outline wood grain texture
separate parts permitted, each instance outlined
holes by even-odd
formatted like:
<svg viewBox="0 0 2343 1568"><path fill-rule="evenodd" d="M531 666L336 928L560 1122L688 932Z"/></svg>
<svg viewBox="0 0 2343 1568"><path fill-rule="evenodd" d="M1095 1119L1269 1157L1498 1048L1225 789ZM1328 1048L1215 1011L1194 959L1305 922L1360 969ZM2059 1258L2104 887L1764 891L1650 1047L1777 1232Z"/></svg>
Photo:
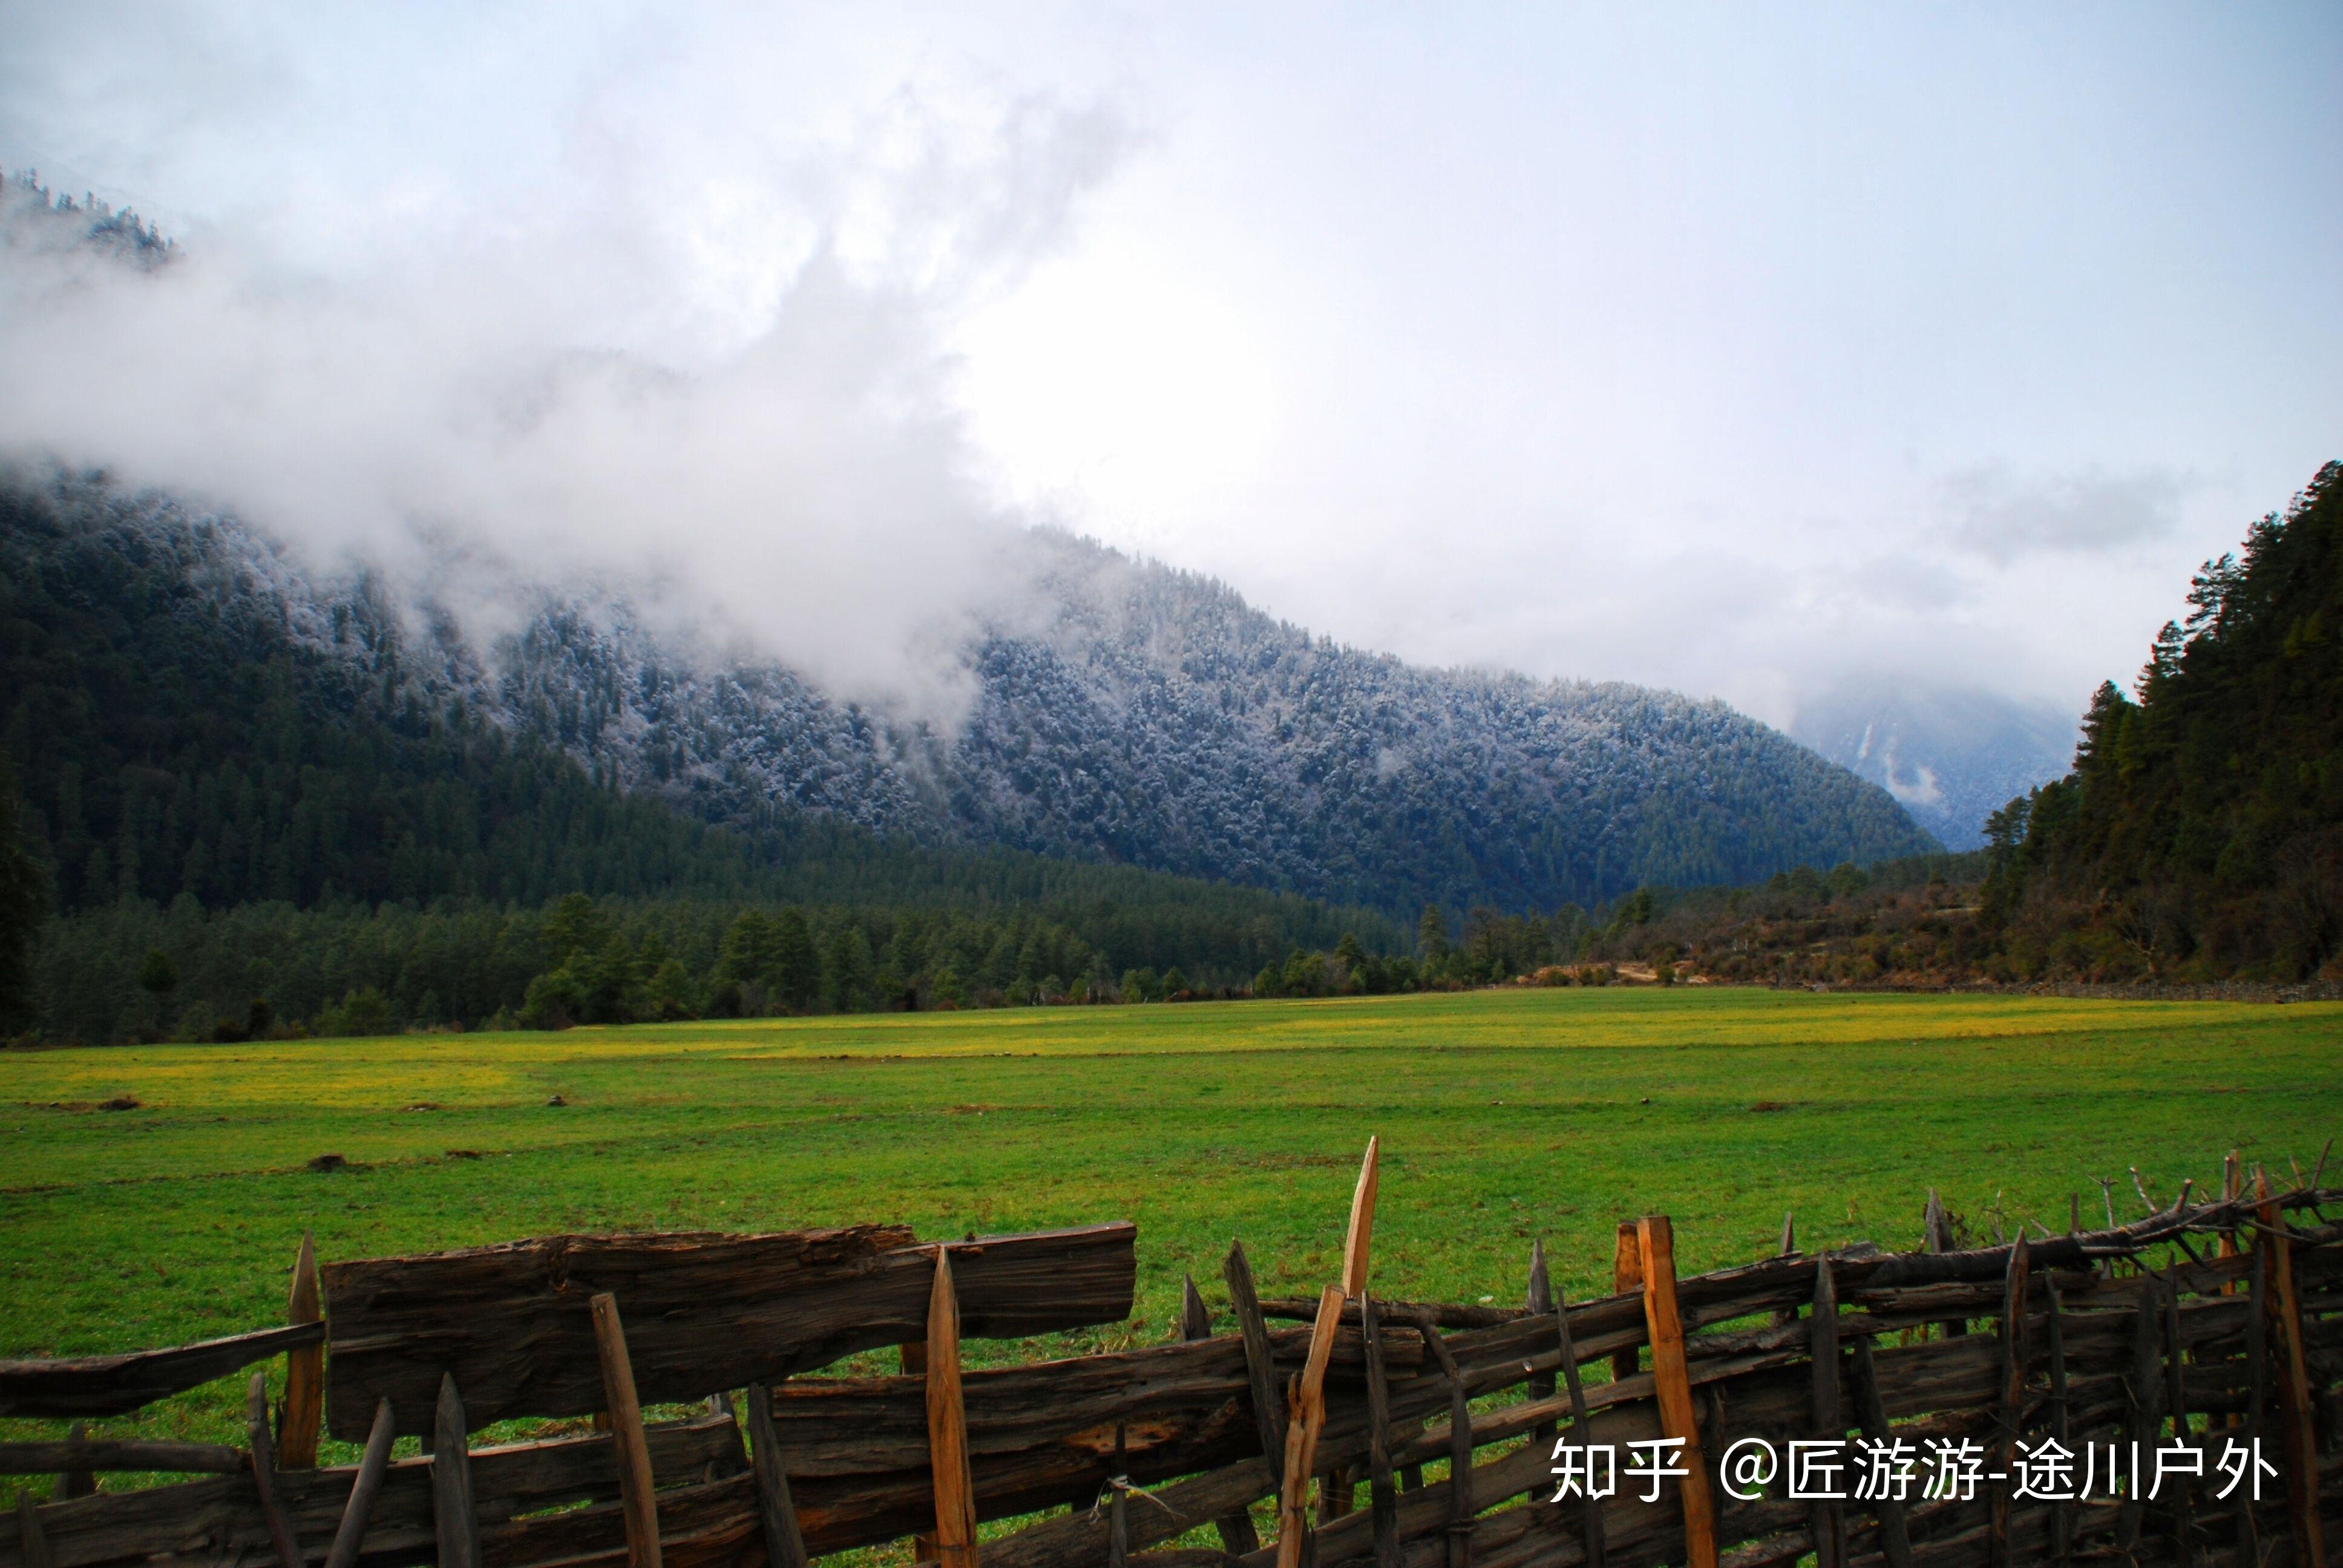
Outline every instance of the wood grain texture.
<svg viewBox="0 0 2343 1568"><path fill-rule="evenodd" d="M402 1432L427 1426L439 1371L454 1372L476 1425L520 1416L578 1416L600 1409L603 1401L588 1303L595 1293L613 1294L629 1325L635 1378L645 1402L679 1402L824 1365L846 1354L920 1338L925 1331L933 1255L900 1226L864 1226L756 1236L687 1233L596 1237L559 1236L437 1254L327 1264L323 1272L332 1360L327 1424L336 1437L361 1438L378 1399L391 1397ZM1135 1228L1119 1223L954 1244L963 1333L972 1337L1020 1337L1122 1319L1130 1311L1135 1275Z"/></svg>
<svg viewBox="0 0 2343 1568"><path fill-rule="evenodd" d="M277 1354L324 1341L325 1325L313 1323L256 1331L182 1346L72 1359L0 1361L0 1416L64 1419L117 1415L226 1376Z"/></svg>
<svg viewBox="0 0 2343 1568"><path fill-rule="evenodd" d="M752 1385L747 1392L752 1463L769 1561L773 1568L807 1568L809 1558L772 1420L770 1390L763 1384Z"/></svg>
<svg viewBox="0 0 2343 1568"><path fill-rule="evenodd" d="M394 1413L387 1400L378 1403L377 1417L353 1482L344 1514L328 1551L324 1568L355 1568L389 1462L396 1434Z"/></svg>
<svg viewBox="0 0 2343 1568"><path fill-rule="evenodd" d="M927 1324L924 1399L934 1503L934 1538L937 1559L948 1568L976 1568L976 1515L966 1412L962 1394L960 1335L960 1326L950 1247L935 1248Z"/></svg>
<svg viewBox="0 0 2343 1568"><path fill-rule="evenodd" d="M468 1413L452 1374L443 1374L435 1408L430 1473L433 1529L438 1568L481 1568L482 1558L478 1520L468 1452Z"/></svg>
<svg viewBox="0 0 2343 1568"><path fill-rule="evenodd" d="M1679 1482L1687 1559L1690 1568L1718 1568L1719 1554L1714 1503L1691 1391L1676 1289L1672 1226L1665 1216L1647 1216L1637 1222L1638 1253L1653 1362L1653 1373L1664 1436L1683 1440L1678 1458L1688 1473Z"/></svg>
<svg viewBox="0 0 2343 1568"><path fill-rule="evenodd" d="M303 1470L315 1468L323 1412L324 1358L323 1344L299 1346L287 1352L287 1376L277 1439L277 1457L280 1469ZM288 1292L287 1321L289 1327L319 1322L321 1307L312 1234L305 1230L295 1259Z"/></svg>
<svg viewBox="0 0 2343 1568"><path fill-rule="evenodd" d="M255 1372L247 1389L247 1430L250 1444L249 1462L253 1486L269 1533L271 1543L281 1568L301 1568L302 1555L291 1524L277 1493L277 1475L269 1422L265 1373Z"/></svg>
<svg viewBox="0 0 2343 1568"><path fill-rule="evenodd" d="M245 1452L222 1444L85 1439L0 1442L0 1474L33 1474L55 1472L72 1473L106 1471L236 1474L246 1470Z"/></svg>
<svg viewBox="0 0 2343 1568"><path fill-rule="evenodd" d="M605 1292L590 1298L589 1309L614 1449L621 1508L626 1528L628 1568L662 1568L656 1489L623 1321L615 1296Z"/></svg>

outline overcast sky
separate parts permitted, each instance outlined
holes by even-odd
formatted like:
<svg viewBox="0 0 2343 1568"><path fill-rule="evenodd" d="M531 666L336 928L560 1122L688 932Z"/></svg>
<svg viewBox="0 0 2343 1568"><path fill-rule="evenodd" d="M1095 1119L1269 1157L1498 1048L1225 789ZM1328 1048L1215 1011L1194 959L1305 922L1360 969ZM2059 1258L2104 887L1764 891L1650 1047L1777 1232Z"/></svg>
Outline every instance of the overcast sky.
<svg viewBox="0 0 2343 1568"><path fill-rule="evenodd" d="M939 587L870 636L912 638L972 565L948 542L1002 519L1044 518L1227 580L1281 617L1413 658L1672 685L1787 723L1799 700L1851 676L1967 685L2077 709L2098 678L2131 676L2194 568L2343 450L2343 8L2095 6L848 6L778 15L768 6L126 6L85 3L15 5L0 27L0 161L158 218L192 250L237 258L205 297L217 327L150 330L140 373L196 387L201 405L113 418L96 390L69 417L32 395L55 347L0 327L19 374L0 442L75 446L165 481L176 463L294 533L315 491L268 491L278 448L164 436L220 403L202 367L287 322L341 357L622 357L704 389L674 406L659 464L582 417L546 427L534 462L594 443L594 506L620 514L692 472L725 472L724 499L600 528L720 560L754 531L753 571L870 580L931 555ZM458 392L411 367L383 401L438 402L379 462L427 467ZM759 434L835 387L897 435ZM508 478L434 494L442 510L589 503ZM789 397L734 396L787 353ZM290 430L321 397L306 389L266 416Z"/></svg>

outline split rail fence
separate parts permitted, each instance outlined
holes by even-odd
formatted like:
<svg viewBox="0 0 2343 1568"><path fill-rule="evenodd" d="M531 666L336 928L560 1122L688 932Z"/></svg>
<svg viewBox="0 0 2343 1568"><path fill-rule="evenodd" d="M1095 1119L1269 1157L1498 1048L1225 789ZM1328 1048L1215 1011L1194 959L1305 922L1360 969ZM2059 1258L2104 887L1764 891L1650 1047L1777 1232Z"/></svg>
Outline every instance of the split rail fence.
<svg viewBox="0 0 2343 1568"><path fill-rule="evenodd" d="M2245 1184L2233 1160L2219 1200L2177 1199L2128 1224L1958 1251L1932 1196L1923 1251L1795 1250L1745 1266L1680 1279L1665 1217L1620 1226L1611 1296L1564 1304L1534 1248L1522 1310L1380 1301L1368 1289L1377 1152L1371 1143L1353 1201L1342 1275L1314 1301L1260 1300L1242 1245L1223 1265L1232 1324L1222 1329L1189 1280L1178 1341L1148 1348L1001 1367L962 1367L961 1344L1121 1322L1132 1307L1136 1233L1130 1223L936 1243L886 1224L789 1233L564 1236L446 1253L316 1265L304 1241L286 1325L196 1345L78 1361L0 1362L0 1416L104 1419L284 1355L284 1397L273 1410L255 1372L245 1448L89 1439L0 1443L0 1472L59 1475L51 1501L19 1494L0 1568L804 1568L814 1557L913 1538L914 1562L964 1568L1640 1568L1646 1564L1914 1568L2051 1563L2323 1568L2343 1513L2343 1227L2324 1218L2343 1190ZM2032 1501L2005 1477L1966 1496L1818 1502L1725 1484L1717 1462L1737 1441L1891 1437L1975 1441L2005 1465L2016 1443L2261 1444L2279 1480L2221 1498L2213 1470L2147 1496ZM1676 1438L1689 1474L1660 1493L1555 1500L1554 1467L1569 1449ZM597 1431L476 1449L470 1434L508 1419L594 1416ZM900 1345L901 1376L809 1377L846 1355ZM91 1474L111 1469L199 1476L146 1489L93 1492ZM319 1432L366 1445L357 1465L317 1465ZM691 1403L689 1419L646 1421L643 1406ZM420 1437L419 1456L392 1459L398 1435Z"/></svg>

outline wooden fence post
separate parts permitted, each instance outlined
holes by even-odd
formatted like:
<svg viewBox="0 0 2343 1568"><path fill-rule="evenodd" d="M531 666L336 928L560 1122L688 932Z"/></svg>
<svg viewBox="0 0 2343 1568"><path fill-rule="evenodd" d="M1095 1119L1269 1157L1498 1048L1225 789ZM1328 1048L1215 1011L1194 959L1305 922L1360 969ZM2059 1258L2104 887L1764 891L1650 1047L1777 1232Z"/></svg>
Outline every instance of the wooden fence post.
<svg viewBox="0 0 2343 1568"><path fill-rule="evenodd" d="M53 1496L55 1500L65 1501L93 1495L96 1490L95 1472L86 1468L65 1470L57 1476ZM85 1440L87 1432L86 1423L76 1422L69 1429L68 1441L77 1443Z"/></svg>
<svg viewBox="0 0 2343 1568"><path fill-rule="evenodd" d="M1643 1290L1644 1276L1638 1228L1634 1221L1620 1223L1616 1231L1614 1267L1614 1292L1618 1294L1636 1293ZM1639 1351L1632 1347L1614 1354L1613 1362L1614 1380L1618 1381L1637 1375L1641 1369Z"/></svg>
<svg viewBox="0 0 2343 1568"><path fill-rule="evenodd" d="M1683 1441L1680 1455L1687 1473L1681 1483L1688 1568L1718 1568L1719 1559L1713 1499L1693 1400L1677 1299L1671 1222L1665 1216L1645 1216L1636 1225L1642 1287L1663 1435Z"/></svg>
<svg viewBox="0 0 2343 1568"><path fill-rule="evenodd" d="M397 1432L392 1402L387 1396L379 1401L370 1432L345 1510L343 1519L327 1553L325 1568L354 1568L371 1517L372 1509L387 1469Z"/></svg>
<svg viewBox="0 0 2343 1568"><path fill-rule="evenodd" d="M2160 1283L2153 1274L2143 1272L2135 1279L2139 1294L2136 1313L2132 1366L2129 1380L2131 1398L2130 1437L2140 1455L2152 1455L2162 1423L2163 1382L2159 1359L2161 1345L2161 1318L2157 1299ZM2129 1492L2118 1510L2115 1545L2118 1553L2130 1556L2137 1546L2145 1513L2145 1502L2137 1493Z"/></svg>
<svg viewBox="0 0 2343 1568"><path fill-rule="evenodd" d="M253 1477L261 1509L281 1568L302 1568L301 1553L276 1491L276 1465L269 1422L265 1372L256 1372L249 1382L247 1402L247 1428Z"/></svg>
<svg viewBox="0 0 2343 1568"><path fill-rule="evenodd" d="M1572 1412L1572 1425L1569 1440L1581 1446L1587 1446L1586 1428L1589 1413L1575 1353L1566 1300L1558 1298L1555 1306L1561 1369ZM1605 1568L1607 1543L1600 1501L1589 1495L1582 1499L1582 1541L1586 1568ZM1592 1480L1590 1453L1589 1484Z"/></svg>
<svg viewBox="0 0 2343 1568"><path fill-rule="evenodd" d="M287 1352L287 1375L277 1442L277 1456L280 1469L315 1469L323 1411L324 1346L320 1343L294 1349ZM312 1236L306 1230L297 1252L288 1294L287 1321L289 1326L318 1322L321 1317L317 1271Z"/></svg>
<svg viewBox="0 0 2343 1568"><path fill-rule="evenodd" d="M480 1568L481 1553L468 1462L468 1437L466 1413L452 1373L443 1373L434 1421L431 1473L434 1523L438 1568Z"/></svg>
<svg viewBox="0 0 2343 1568"><path fill-rule="evenodd" d="M1866 1439L1877 1443L1892 1441L1892 1432L1878 1387L1870 1336L1858 1333L1852 1342L1859 1418ZM1873 1503L1873 1512L1879 1523L1882 1550L1889 1568L1913 1568L1913 1555L1903 1503L1884 1493Z"/></svg>
<svg viewBox="0 0 2343 1568"><path fill-rule="evenodd" d="M1543 1316L1554 1311L1549 1271L1542 1238L1534 1239L1524 1302L1525 1312L1532 1316ZM1556 1376L1541 1372L1528 1380L1527 1397L1533 1401L1552 1398L1556 1391ZM1558 1422L1541 1423L1533 1432L1531 1442L1541 1447L1550 1448L1558 1429Z"/></svg>
<svg viewBox="0 0 2343 1568"><path fill-rule="evenodd" d="M19 1536L19 1554L25 1568L53 1568L53 1561L37 1512L38 1505L28 1489L18 1491L15 1503L15 1510Z"/></svg>
<svg viewBox="0 0 2343 1568"><path fill-rule="evenodd" d="M2184 1346L2178 1304L2180 1286L2176 1261L2167 1261L2164 1296L2165 1337L2169 1350L2166 1360L2167 1398L2175 1442L2187 1442L2190 1439L2183 1369ZM2186 1477L2175 1478L2174 1520L2176 1559L2178 1568L2192 1568L2195 1559L2192 1543L2194 1532L2193 1489Z"/></svg>
<svg viewBox="0 0 2343 1568"><path fill-rule="evenodd" d="M959 1312L947 1246L940 1242L928 1315L927 1338L926 1403L936 1521L936 1551L944 1568L977 1568L974 1505L960 1374Z"/></svg>
<svg viewBox="0 0 2343 1568"><path fill-rule="evenodd" d="M1240 1241L1233 1241L1222 1272L1228 1286L1245 1351L1249 1387L1254 1407L1262 1453L1273 1466L1281 1463L1284 1448L1283 1407L1278 1396L1272 1357L1250 1264Z"/></svg>
<svg viewBox="0 0 2343 1568"><path fill-rule="evenodd" d="M1286 1434L1284 1472L1280 1494L1280 1529L1275 1568L1300 1568L1308 1521L1307 1493L1318 1436L1324 1419L1324 1378L1345 1300L1364 1292L1378 1179L1379 1139L1371 1136L1356 1184L1346 1233L1342 1283L1326 1287L1321 1295L1302 1376L1292 1395Z"/></svg>
<svg viewBox="0 0 2343 1568"><path fill-rule="evenodd" d="M2006 1568L2009 1562L2008 1524L2014 1489L2011 1474L2023 1417L2027 1361L2025 1334L2026 1301L2030 1270L2028 1241L2022 1234L2011 1249L2006 1271L2000 1328L1998 1431L1995 1451L1995 1467L2002 1478L1994 1482L1989 1519L1989 1560L1993 1568Z"/></svg>
<svg viewBox="0 0 2343 1568"><path fill-rule="evenodd" d="M809 1558L780 1455L771 1412L771 1387L759 1380L747 1390L749 1432L753 1447L751 1455L770 1568L807 1568Z"/></svg>
<svg viewBox="0 0 2343 1568"><path fill-rule="evenodd" d="M1389 1445L1390 1415L1388 1384L1379 1317L1371 1292L1363 1292L1360 1302L1367 1383L1370 1433L1370 1505L1377 1568L1403 1568L1404 1553L1396 1533L1397 1499Z"/></svg>
<svg viewBox="0 0 2343 1568"><path fill-rule="evenodd" d="M1838 1315L1834 1272L1827 1254L1818 1260L1810 1324L1809 1349L1812 1369L1811 1413L1816 1439L1843 1442L1846 1431L1839 1382ZM1843 1513L1835 1502L1818 1499L1809 1510L1817 1568L1843 1568L1846 1556Z"/></svg>
<svg viewBox="0 0 2343 1568"><path fill-rule="evenodd" d="M662 1568L655 1484L630 1359L628 1352L621 1317L613 1295L606 1292L592 1296L589 1304L597 1340L607 1407L609 1412L628 1545L629 1568Z"/></svg>
<svg viewBox="0 0 2343 1568"><path fill-rule="evenodd" d="M2061 1447L2071 1451L2073 1437L2064 1332L2063 1302L2054 1272L2045 1271L2046 1343L2050 1387L2051 1436ZM2071 1500L2053 1503L2053 1536L2055 1555L2061 1563L2071 1558L2073 1544L2074 1505Z"/></svg>
<svg viewBox="0 0 2343 1568"><path fill-rule="evenodd" d="M1192 1275L1183 1275L1183 1297L1179 1333L1181 1340L1191 1342L1212 1338L1211 1314L1197 1288ZM1241 1511L1215 1519L1215 1527L1225 1550L1233 1555L1244 1555L1259 1549L1259 1540L1249 1514Z"/></svg>
<svg viewBox="0 0 2343 1568"><path fill-rule="evenodd" d="M2268 1316L2267 1338L2272 1352L2287 1483L2289 1523L2298 1568L2326 1568L2317 1475L2318 1458L2313 1429L2313 1408L2291 1261L2291 1243L2282 1209L2273 1201L2267 1173L2258 1169L2256 1178L2261 1229L2255 1245L2269 1251L2268 1286L2263 1304Z"/></svg>
<svg viewBox="0 0 2343 1568"><path fill-rule="evenodd" d="M1949 1216L1936 1190L1931 1187L1924 1213L1924 1246L1928 1254L1941 1254L1955 1250L1956 1241ZM1942 1336L1947 1338L1964 1336L1969 1332L1966 1320L1946 1320L1939 1325Z"/></svg>
<svg viewBox="0 0 2343 1568"><path fill-rule="evenodd" d="M925 1341L903 1342L898 1346L899 1373L907 1377L916 1376L924 1379L928 1369L928 1348ZM933 1562L938 1556L937 1538L932 1532L915 1533L912 1538L912 1557L914 1562Z"/></svg>

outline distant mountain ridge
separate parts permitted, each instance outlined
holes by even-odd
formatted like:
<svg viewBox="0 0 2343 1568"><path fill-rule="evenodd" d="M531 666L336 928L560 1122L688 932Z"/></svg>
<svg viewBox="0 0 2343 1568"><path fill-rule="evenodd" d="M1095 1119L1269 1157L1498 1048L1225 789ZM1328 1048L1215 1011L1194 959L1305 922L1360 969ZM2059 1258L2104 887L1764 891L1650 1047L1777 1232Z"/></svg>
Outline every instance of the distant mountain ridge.
<svg viewBox="0 0 2343 1568"><path fill-rule="evenodd" d="M1752 881L1795 865L1893 858L1936 847L1887 794L1722 704L1635 688L1416 668L1390 657L1340 648L1254 610L1226 586L1053 534L1031 536L1042 622L989 630L964 652L976 703L953 734L837 700L781 667L715 661L666 643L622 603L528 587L520 629L480 646L444 608L395 604L377 580L322 580L236 520L67 482L43 504L83 516L81 526L166 540L214 603L242 602L360 673L350 684L388 711L459 702L513 732L545 736L612 787L662 799L704 820L749 828L810 812L922 843L1009 847L1071 859L1123 863L1399 911L1423 904L1545 909L1614 897L1641 884Z"/></svg>

